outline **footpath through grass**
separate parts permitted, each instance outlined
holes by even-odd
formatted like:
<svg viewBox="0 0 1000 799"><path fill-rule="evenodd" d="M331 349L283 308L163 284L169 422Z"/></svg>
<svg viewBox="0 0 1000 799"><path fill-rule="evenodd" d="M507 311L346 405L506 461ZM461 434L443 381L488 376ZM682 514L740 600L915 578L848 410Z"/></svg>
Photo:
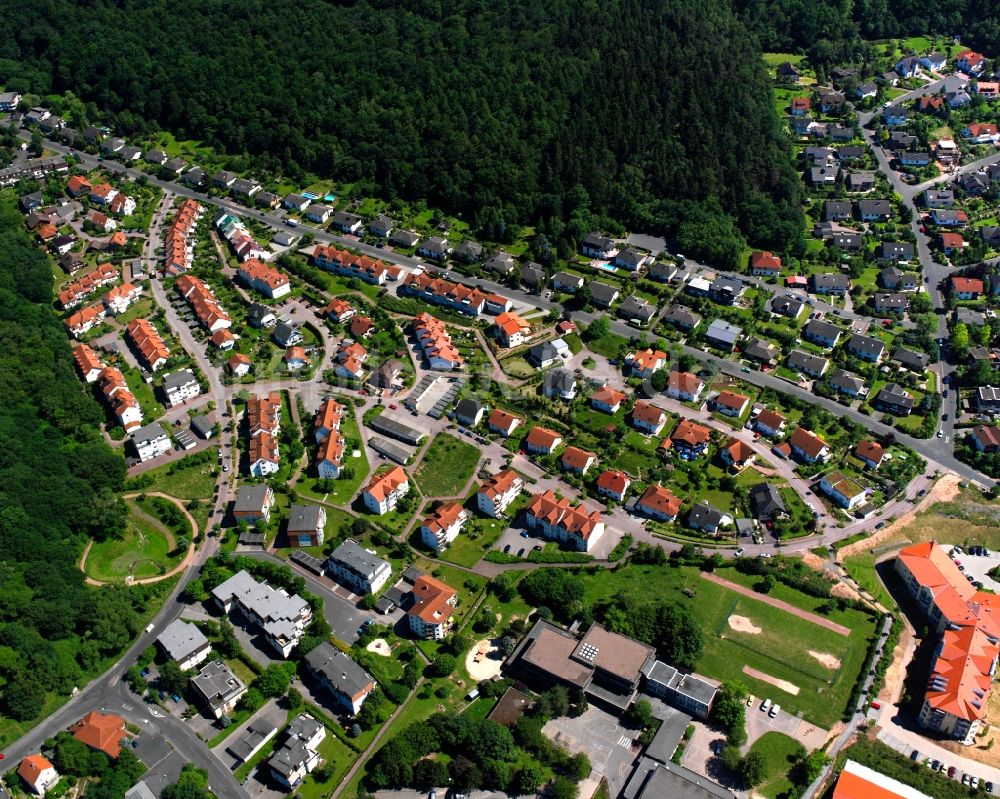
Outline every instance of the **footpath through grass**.
<svg viewBox="0 0 1000 799"><path fill-rule="evenodd" d="M432 441L422 461L415 472L414 478L425 497L453 497L459 495L477 468L481 454L478 448L447 433L439 433Z"/></svg>
<svg viewBox="0 0 1000 799"><path fill-rule="evenodd" d="M168 558L172 543L158 524L152 523L137 512L138 508L132 500L125 500L130 511L124 535L121 539L113 538L100 542L95 542L91 548L85 566L87 575L103 582L119 582L130 576L136 579L153 577L167 572L180 561L183 554Z"/></svg>

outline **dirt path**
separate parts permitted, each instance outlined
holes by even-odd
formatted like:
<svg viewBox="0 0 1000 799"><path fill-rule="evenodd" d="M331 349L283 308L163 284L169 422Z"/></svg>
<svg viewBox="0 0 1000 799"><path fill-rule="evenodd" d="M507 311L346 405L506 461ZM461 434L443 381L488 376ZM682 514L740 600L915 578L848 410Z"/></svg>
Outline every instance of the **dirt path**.
<svg viewBox="0 0 1000 799"><path fill-rule="evenodd" d="M735 592L782 610L800 618L811 622L846 637L850 635L851 629L831 621L814 613L800 609L787 602L764 595L711 573L701 572L702 578L727 588Z"/></svg>
<svg viewBox="0 0 1000 799"><path fill-rule="evenodd" d="M772 685L792 695L798 695L801 689L795 684L785 680L780 679L751 667L744 665L742 671L749 676Z"/></svg>
<svg viewBox="0 0 1000 799"><path fill-rule="evenodd" d="M937 502L952 501L959 493L961 479L955 475L946 475L937 481L934 485L914 508L880 531L862 540L844 547L838 551L836 557L838 563L842 563L844 558L870 550L900 533L916 518L917 513L925 511Z"/></svg>
<svg viewBox="0 0 1000 799"><path fill-rule="evenodd" d="M162 498L175 504L185 516L191 528L191 538L185 558L172 569L164 574L153 577L129 581L128 585L139 585L156 583L170 578L185 571L194 560L195 552L195 538L199 532L197 524L193 517L178 499L160 492L146 492L146 496L154 496ZM113 585L120 584L119 581L98 581L86 575L86 561L93 544L93 538L87 544L78 564L78 568L85 574L85 583L94 586ZM159 529L163 529L163 525L159 521L140 510L143 515L155 523ZM122 499L133 499L139 495L138 493L125 494ZM172 535L168 530L167 535L170 542L175 543Z"/></svg>

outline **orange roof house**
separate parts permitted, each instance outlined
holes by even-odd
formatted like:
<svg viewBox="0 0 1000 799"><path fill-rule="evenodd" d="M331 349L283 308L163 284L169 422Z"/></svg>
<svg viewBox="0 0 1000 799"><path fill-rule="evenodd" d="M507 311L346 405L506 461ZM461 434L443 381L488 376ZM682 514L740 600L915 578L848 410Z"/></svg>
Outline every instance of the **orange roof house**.
<svg viewBox="0 0 1000 799"><path fill-rule="evenodd" d="M744 442L736 438L730 438L719 454L723 462L737 470L742 470L751 464L754 460L756 456L752 448Z"/></svg>
<svg viewBox="0 0 1000 799"><path fill-rule="evenodd" d="M767 251L755 251L751 254L750 261L751 271L755 273L760 272L766 272L773 273L780 272L782 264L780 257L776 256L772 253Z"/></svg>
<svg viewBox="0 0 1000 799"><path fill-rule="evenodd" d="M120 752L122 739L125 735L125 720L119 716L91 711L70 728L72 735L92 749L103 752L111 758L116 759Z"/></svg>
<svg viewBox="0 0 1000 799"><path fill-rule="evenodd" d="M907 785L851 760L847 760L833 791L832 799L931 799L933 798Z"/></svg>
<svg viewBox="0 0 1000 799"><path fill-rule="evenodd" d="M870 468L877 468L882 462L885 456L885 448L880 444L871 440L862 440L857 445L854 451L855 456L866 463Z"/></svg>
<svg viewBox="0 0 1000 799"><path fill-rule="evenodd" d="M597 409L612 413L616 413L620 406L627 398L626 394L608 385L604 385L594 391L590 398L591 406Z"/></svg>
<svg viewBox="0 0 1000 799"><path fill-rule="evenodd" d="M407 612L411 630L421 637L434 638L441 638L450 626L452 611L457 603L457 592L444 583L426 574L421 576L415 581L412 591L415 602Z"/></svg>
<svg viewBox="0 0 1000 799"><path fill-rule="evenodd" d="M645 433L656 435L661 431L667 420L667 414L663 409L649 402L640 400L635 403L632 412L632 421L634 426Z"/></svg>
<svg viewBox="0 0 1000 799"><path fill-rule="evenodd" d="M586 474L586 472L597 459L596 454L575 446L568 446L563 453L561 457L561 462L563 469L581 474Z"/></svg>
<svg viewBox="0 0 1000 799"><path fill-rule="evenodd" d="M673 446L683 449L694 450L704 449L710 438L710 429L688 419L682 419L667 440L673 441Z"/></svg>
<svg viewBox="0 0 1000 799"><path fill-rule="evenodd" d="M605 524L600 513L596 511L590 511L584 506L573 506L568 498L558 498L551 489L534 495L526 510L528 526L533 529L541 529L545 537L574 544L579 551L587 551L605 532Z"/></svg>
<svg viewBox="0 0 1000 799"><path fill-rule="evenodd" d="M527 449L532 452L549 454L562 442L562 436L556 432L540 426L535 426L528 434L525 439L525 444Z"/></svg>
<svg viewBox="0 0 1000 799"><path fill-rule="evenodd" d="M501 433L505 437L510 436L514 431L524 420L502 409L496 408L491 413L488 419L488 426L490 430Z"/></svg>
<svg viewBox="0 0 1000 799"><path fill-rule="evenodd" d="M655 518L666 520L673 520L679 512L683 502L668 489L657 484L651 484L637 501L636 506L638 510Z"/></svg>
<svg viewBox="0 0 1000 799"><path fill-rule="evenodd" d="M609 469L601 473L596 482L598 493L619 501L623 499L632 481L630 477L622 471Z"/></svg>
<svg viewBox="0 0 1000 799"><path fill-rule="evenodd" d="M18 776L36 793L42 794L59 779L52 763L40 754L32 754L25 757L21 762L17 770Z"/></svg>
<svg viewBox="0 0 1000 799"><path fill-rule="evenodd" d="M67 190L74 198L90 192L92 188L92 184L83 176L75 175L70 177L67 183Z"/></svg>
<svg viewBox="0 0 1000 799"><path fill-rule="evenodd" d="M932 541L909 546L899 552L895 568L919 606L926 609L931 628L942 634L918 719L921 725L967 743L973 741L985 714L987 698L1000 652L1000 596L979 591L971 585L944 548Z"/></svg>

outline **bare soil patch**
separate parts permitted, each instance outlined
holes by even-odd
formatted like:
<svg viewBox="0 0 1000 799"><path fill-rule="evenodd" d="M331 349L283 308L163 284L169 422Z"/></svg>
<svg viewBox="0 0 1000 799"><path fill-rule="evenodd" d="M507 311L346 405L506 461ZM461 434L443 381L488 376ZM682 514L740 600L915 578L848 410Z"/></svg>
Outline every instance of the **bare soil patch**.
<svg viewBox="0 0 1000 799"><path fill-rule="evenodd" d="M385 639L380 638L374 640L367 645L366 650L383 657L389 657L391 654L391 650Z"/></svg>
<svg viewBox="0 0 1000 799"><path fill-rule="evenodd" d="M800 691L798 686L788 681L780 679L761 671L748 666L744 666L742 671L749 676L772 685L792 695L798 695Z"/></svg>
<svg viewBox="0 0 1000 799"><path fill-rule="evenodd" d="M841 665L840 659L831 654L812 650L807 650L809 654L826 668L833 670L839 669Z"/></svg>
<svg viewBox="0 0 1000 799"><path fill-rule="evenodd" d="M914 508L897 519L886 527L862 540L844 547L837 552L837 559L841 564L844 558L872 549L897 537L901 539L905 528L915 520L918 512L925 511L937 502L945 502L953 500L960 492L959 484L961 480L957 475L946 475L938 480Z"/></svg>
<svg viewBox="0 0 1000 799"><path fill-rule="evenodd" d="M733 614L729 616L728 621L729 626L736 631L754 635L759 635L763 629L757 626L747 617Z"/></svg>
<svg viewBox="0 0 1000 799"><path fill-rule="evenodd" d="M491 679L500 673L503 662L503 658L499 656L495 642L488 639L483 639L471 647L465 658L465 667L471 679L476 682Z"/></svg>

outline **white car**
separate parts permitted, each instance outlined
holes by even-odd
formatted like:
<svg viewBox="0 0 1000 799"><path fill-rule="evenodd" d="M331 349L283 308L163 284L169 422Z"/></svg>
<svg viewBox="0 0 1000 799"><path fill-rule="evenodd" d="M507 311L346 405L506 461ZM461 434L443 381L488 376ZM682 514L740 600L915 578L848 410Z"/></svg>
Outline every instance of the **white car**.
<svg viewBox="0 0 1000 799"><path fill-rule="evenodd" d="M766 712L771 708L772 701L767 697L761 704L761 711Z"/></svg>
<svg viewBox="0 0 1000 799"><path fill-rule="evenodd" d="M769 714L770 718L775 718L781 710L780 704L774 704L771 708Z"/></svg>

